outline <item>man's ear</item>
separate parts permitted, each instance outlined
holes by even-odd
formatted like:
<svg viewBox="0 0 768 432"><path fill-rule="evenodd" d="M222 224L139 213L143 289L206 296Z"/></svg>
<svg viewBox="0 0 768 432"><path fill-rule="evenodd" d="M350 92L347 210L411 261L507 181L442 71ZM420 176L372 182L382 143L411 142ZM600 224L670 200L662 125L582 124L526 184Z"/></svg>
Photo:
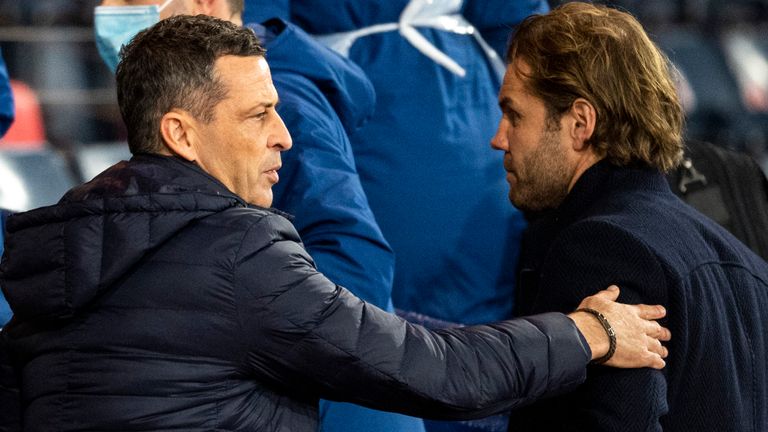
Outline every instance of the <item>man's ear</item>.
<svg viewBox="0 0 768 432"><path fill-rule="evenodd" d="M234 13L230 4L229 0L193 0L193 6L192 13L193 15L202 14L221 19L226 21L230 21L238 25L242 25L242 20L241 13Z"/></svg>
<svg viewBox="0 0 768 432"><path fill-rule="evenodd" d="M193 162L197 160L196 147L196 121L190 114L183 110L173 109L165 114L161 119L160 124L161 135L165 145L170 154L174 154L188 161Z"/></svg>
<svg viewBox="0 0 768 432"><path fill-rule="evenodd" d="M594 107L590 102L583 98L577 98L572 105L569 114L572 118L570 124L570 132L574 145L574 150L580 151L585 149L589 140L592 136L594 132L596 121L596 111Z"/></svg>
<svg viewBox="0 0 768 432"><path fill-rule="evenodd" d="M217 9L219 0L193 0L193 15L202 14L210 16L218 17L215 12Z"/></svg>

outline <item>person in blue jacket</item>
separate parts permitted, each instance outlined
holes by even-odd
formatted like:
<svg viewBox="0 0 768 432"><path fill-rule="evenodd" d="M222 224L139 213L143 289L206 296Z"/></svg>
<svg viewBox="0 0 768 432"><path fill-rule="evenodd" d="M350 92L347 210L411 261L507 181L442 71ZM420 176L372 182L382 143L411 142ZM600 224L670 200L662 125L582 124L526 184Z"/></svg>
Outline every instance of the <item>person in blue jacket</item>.
<svg viewBox="0 0 768 432"><path fill-rule="evenodd" d="M0 138L2 138L10 127L14 119L14 102L8 72L0 50ZM0 292L0 328L11 319L11 311L1 291ZM0 208L0 254L2 256L4 240L4 223L6 212Z"/></svg>
<svg viewBox="0 0 768 432"><path fill-rule="evenodd" d="M202 5L176 0L146 6L127 6L125 1L104 0L96 12L95 24L101 53L108 65L116 65L120 45L142 29L134 27L129 33L123 26L131 17L153 15L153 21L175 14L206 14L241 24L246 21L265 44L274 83L280 96L279 112L292 136L295 146L284 157L280 172L281 180L274 188L274 207L295 215L293 222L319 269L341 285L350 288L355 295L384 309L392 310L391 289L395 256L376 223L360 182L348 137L373 114L375 96L372 85L356 65L319 44L297 27L283 20L288 17L287 2L255 2L247 4L245 20L241 16L244 3L230 0L215 0ZM321 427L328 432L346 430L356 423L367 430L419 432L424 430L422 420L397 414L380 412L349 404L324 402L321 407ZM142 28L152 23L142 22Z"/></svg>
<svg viewBox="0 0 768 432"><path fill-rule="evenodd" d="M14 119L14 101L8 73L6 65L2 55L2 51L0 49L0 139L8 131Z"/></svg>
<svg viewBox="0 0 768 432"><path fill-rule="evenodd" d="M291 2L292 21L358 64L373 83L377 97L376 113L365 126L350 136L360 177L374 213L397 256L393 297L396 307L448 321L470 324L511 316L513 305L514 269L523 222L521 214L505 202L506 186L500 171L501 159L489 151L487 144L499 120L496 97L503 65L495 49L479 37L478 28L498 28L504 16L508 35L509 27L532 12L547 10L537 2L528 2L526 13L501 1L491 2L380 0L361 2L353 0L329 0L321 2ZM484 8L493 10L495 23L471 25L462 15L463 11L475 18L489 18Z"/></svg>
<svg viewBox="0 0 768 432"><path fill-rule="evenodd" d="M358 177L347 133L353 131L373 113L374 94L369 82L357 67L319 44L298 28L281 20L269 20L264 25L250 24L265 42L274 82L280 96L278 110L293 138L294 147L284 155L280 182L274 188L275 200L273 205L295 215L294 223L307 249L313 257L319 269L363 299L391 311L391 288L394 258L372 214ZM352 404L320 401L320 430L324 432L341 432L350 430L414 432L424 431L423 420L395 413L378 411Z"/></svg>
<svg viewBox="0 0 768 432"><path fill-rule="evenodd" d="M503 65L497 50L502 50L512 26L530 14L548 11L547 1L469 0L368 0L290 1L292 21L359 65L373 83L377 97L376 114L363 128L350 135L360 177L378 223L397 255L392 300L407 318L425 324L443 321L461 324L473 324L512 317L516 267L522 230L526 227L522 215L505 200L506 190L500 155L490 152L488 145L499 120L497 97ZM463 425L428 422L428 430L505 430L505 419L490 419Z"/></svg>

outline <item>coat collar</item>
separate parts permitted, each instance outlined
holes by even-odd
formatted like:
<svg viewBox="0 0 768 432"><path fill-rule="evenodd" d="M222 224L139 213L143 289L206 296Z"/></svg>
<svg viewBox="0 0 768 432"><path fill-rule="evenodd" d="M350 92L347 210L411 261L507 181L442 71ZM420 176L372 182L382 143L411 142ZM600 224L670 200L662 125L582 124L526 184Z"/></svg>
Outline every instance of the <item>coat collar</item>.
<svg viewBox="0 0 768 432"><path fill-rule="evenodd" d="M670 188L665 177L659 170L652 168L624 167L615 165L605 160L601 160L585 171L575 184L564 200L558 208L532 217L535 222L546 221L562 226L568 225L590 211L595 204L611 198L608 196L618 190L669 192Z"/></svg>

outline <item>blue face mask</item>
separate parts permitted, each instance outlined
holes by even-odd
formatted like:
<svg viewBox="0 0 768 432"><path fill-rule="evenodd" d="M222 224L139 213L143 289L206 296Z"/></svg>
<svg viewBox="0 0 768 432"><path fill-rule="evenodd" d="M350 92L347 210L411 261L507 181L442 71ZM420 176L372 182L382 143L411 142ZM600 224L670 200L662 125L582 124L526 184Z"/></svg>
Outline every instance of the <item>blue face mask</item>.
<svg viewBox="0 0 768 432"><path fill-rule="evenodd" d="M122 46L127 43L139 32L159 22L160 12L174 0L167 0L160 6L156 5L142 6L96 6L94 14L94 24L96 41L99 52L103 60L114 74L119 60L119 53Z"/></svg>

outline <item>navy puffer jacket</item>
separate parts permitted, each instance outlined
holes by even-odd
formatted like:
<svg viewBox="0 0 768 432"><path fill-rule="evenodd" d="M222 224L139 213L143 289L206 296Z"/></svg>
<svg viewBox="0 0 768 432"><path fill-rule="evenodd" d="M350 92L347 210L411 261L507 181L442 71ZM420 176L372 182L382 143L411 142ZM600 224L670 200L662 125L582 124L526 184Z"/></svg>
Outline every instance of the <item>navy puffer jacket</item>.
<svg viewBox="0 0 768 432"><path fill-rule="evenodd" d="M7 246L0 271L0 283L16 315L2 333L0 400L0 430L40 431L100 430L129 431L170 430L315 431L318 398L346 400L375 408L428 417L451 419L485 416L582 382L590 353L571 321L562 314L550 314L484 326L430 332L363 302L318 273L289 221L277 212L250 206L196 166L171 157L140 156L114 166L89 183L71 190L57 205L12 216L8 222Z"/></svg>

